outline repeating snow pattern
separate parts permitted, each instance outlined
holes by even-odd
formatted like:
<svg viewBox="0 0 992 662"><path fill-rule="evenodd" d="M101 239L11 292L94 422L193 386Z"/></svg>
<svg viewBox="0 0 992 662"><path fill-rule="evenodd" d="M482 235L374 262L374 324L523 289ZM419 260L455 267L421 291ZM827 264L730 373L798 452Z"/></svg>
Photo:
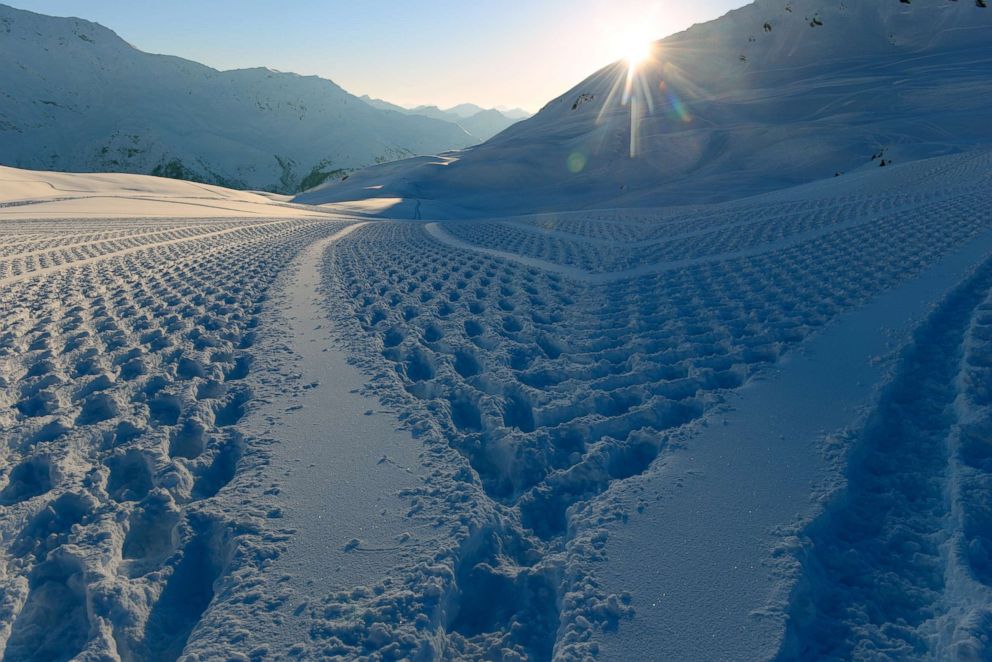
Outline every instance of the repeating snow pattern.
<svg viewBox="0 0 992 662"><path fill-rule="evenodd" d="M772 380L816 341L891 294L942 273L921 318L899 309L889 358L844 351L848 367L864 358L881 364L876 391L815 439L758 440L768 454L799 447L828 467L796 482L802 503L741 529L768 558L736 558L767 583L729 583L749 596L748 642L780 660L985 659L992 657L992 261L992 177L987 125L989 66L984 1L759 2L659 43L666 55L641 71L660 103L641 118L616 95L619 65L608 66L521 123L469 152L379 166L307 196L305 201L347 200L363 212L414 216L379 220L147 178L4 173L0 223L0 644L4 660L257 660L286 658L388 660L583 660L614 653L609 646L665 612L639 600L636 571L617 578L613 544L657 506L641 487L650 482L677 491L694 468L667 474L667 462L702 449L705 429L728 429L714 457L730 465L748 452L725 415L741 395ZM1 47L22 65L0 97L10 109L0 127L35 166L94 164L288 191L452 136L427 118L390 118L327 83L261 70L221 73L184 61L137 54L107 30L74 19L50 20L0 6ZM96 48L134 59L141 103L167 110L177 88L225 105L232 144L207 160L182 111L166 126L81 130L85 146L71 151L37 137L77 111L112 78ZM337 453L308 474L281 462L292 421L306 420L305 394L326 392L299 367L326 353L358 375L349 438L305 436ZM374 419L411 444L404 465L388 453L365 464L386 467L374 504L356 513L320 492L344 472ZM38 95L35 66L56 71L68 52L92 70L71 95ZM278 127L308 125L315 115L380 136L360 145L340 131L328 145ZM308 518L325 517L341 547L298 549ZM292 482L320 472L309 504L287 499ZM692 622L698 657L723 658L704 639L715 622ZM379 546L352 532L356 517L382 529ZM301 157L275 150L291 133ZM697 575L684 588L725 585ZM336 417L340 401L318 401Z"/></svg>
<svg viewBox="0 0 992 662"><path fill-rule="evenodd" d="M384 659L582 659L600 652L602 633L626 628L641 607L628 592L608 590L602 576L610 532L631 514L623 489L690 437L727 396L842 315L919 273L991 229L990 153L981 151L874 171L732 204L523 217L467 223L386 221L357 224L345 217L4 221L0 276L6 314L0 328L4 470L0 485L3 539L2 614L5 659L68 659L76 655L152 659L278 656L259 636L290 617L307 623L291 652L296 656ZM782 657L984 655L989 562L986 453L988 274L982 267L923 324L863 435L853 437L848 481L832 504L804 530L785 641ZM432 531L405 548L392 572L299 601L271 569L297 532L283 525L278 483L268 464L273 437L257 435L243 417L308 387L295 381L272 322L273 286L304 247L323 241L322 295L337 332L369 379L368 388L423 445L418 480L399 494L412 531ZM356 537L342 553L370 553ZM266 356L258 356L258 334L266 333Z"/></svg>
<svg viewBox="0 0 992 662"><path fill-rule="evenodd" d="M0 618L5 660L60 660L115 652L127 658L176 660L213 597L217 581L240 562L261 562L260 550L273 545L276 535L262 535L250 518L237 522L212 505L212 498L233 479L239 468L258 467L264 460L252 446L235 427L253 396L245 381L252 369L256 319L272 279L300 247L344 224L318 221L194 220L5 222L1 265L4 318L0 323L0 382L4 406L0 419L5 469L0 501L5 548L0 585Z"/></svg>

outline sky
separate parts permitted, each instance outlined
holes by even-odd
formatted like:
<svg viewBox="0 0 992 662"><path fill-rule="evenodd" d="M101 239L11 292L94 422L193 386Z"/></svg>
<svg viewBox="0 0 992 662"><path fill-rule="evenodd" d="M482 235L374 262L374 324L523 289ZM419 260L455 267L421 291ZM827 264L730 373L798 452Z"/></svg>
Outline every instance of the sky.
<svg viewBox="0 0 992 662"><path fill-rule="evenodd" d="M222 70L259 66L329 78L356 95L365 94L410 107L422 104L446 107L469 101L485 107L520 107L533 112L603 66L622 58L638 42L653 41L746 4L747 0L457 0L171 0L167 2L136 2L132 0L0 0L14 7L57 16L74 16L102 23L140 50L181 56Z"/></svg>

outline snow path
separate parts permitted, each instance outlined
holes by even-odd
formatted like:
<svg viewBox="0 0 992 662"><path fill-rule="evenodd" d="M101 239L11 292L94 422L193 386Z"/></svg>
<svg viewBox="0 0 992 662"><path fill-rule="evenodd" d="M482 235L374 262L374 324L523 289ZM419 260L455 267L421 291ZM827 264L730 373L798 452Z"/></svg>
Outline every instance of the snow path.
<svg viewBox="0 0 992 662"><path fill-rule="evenodd" d="M991 419L988 412L989 296L992 291L992 260L988 260L952 290L919 328L903 352L894 378L887 384L873 413L856 437L845 474L846 484L822 515L803 531L802 581L790 604L788 635L779 660L860 659L882 650L889 659L988 660L992 616L988 524L991 468L988 462Z"/></svg>
<svg viewBox="0 0 992 662"><path fill-rule="evenodd" d="M663 468L624 490L632 506L658 500L611 533L606 552L610 562L604 573L608 591L631 591L638 616L617 632L602 637L603 659L753 660L774 657L784 633L783 615L778 612L792 582L782 583L789 569L769 562L772 548L781 543L783 529L816 511L809 497L811 488L823 480L828 467L820 443L826 434L854 424L861 410L869 404L892 364L875 360L893 351L893 342L903 339L917 321L974 267L992 253L992 233L986 233L908 283L888 292L861 310L842 317L785 360L765 379L748 385L729 398L728 407L666 459Z"/></svg>
<svg viewBox="0 0 992 662"><path fill-rule="evenodd" d="M581 269L558 264L540 259L500 250L484 247L464 241L453 236L445 230L436 222L431 222L424 225L425 231L436 240L455 248L472 251L499 258L513 261L519 264L563 275L572 279L588 282L603 282L604 278L612 281L614 274L603 276L591 274Z"/></svg>
<svg viewBox="0 0 992 662"><path fill-rule="evenodd" d="M293 327L286 337L277 338L299 359L299 369L290 378L303 387L301 392L271 399L248 417L243 427L252 434L278 438L271 449L272 475L280 477L281 524L295 533L267 576L280 579L273 592L292 588L281 622L260 621L273 627L260 640L291 645L306 639L309 622L299 607L315 597L361 585L370 578L384 577L428 535L402 516L407 508L397 495L400 490L417 486L421 479L411 467L416 467L421 444L407 431L398 430L395 416L383 410L377 401L359 392L369 379L349 362L349 355L335 335L320 294L321 264L325 252L336 242L367 224L358 222L310 245L286 273L278 311Z"/></svg>

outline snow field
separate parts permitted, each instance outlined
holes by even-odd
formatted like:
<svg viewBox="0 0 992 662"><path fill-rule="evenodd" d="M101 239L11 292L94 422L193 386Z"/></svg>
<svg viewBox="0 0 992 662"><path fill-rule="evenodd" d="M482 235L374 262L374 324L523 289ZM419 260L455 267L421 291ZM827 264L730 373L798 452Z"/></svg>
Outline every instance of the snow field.
<svg viewBox="0 0 992 662"><path fill-rule="evenodd" d="M420 563L400 568L382 582L329 596L313 611L315 637L326 655L401 657L577 659L596 653L595 632L616 627L636 609L625 594L605 594L596 575L607 537L602 525L626 517L609 496L630 478L645 473L685 427L697 424L723 397L838 316L919 273L942 256L992 228L987 153L926 164L926 168L959 166L980 176L955 188L925 187L902 193L926 174L920 168L893 169L881 180L872 173L853 177L809 203L796 200L765 209L755 200L709 209L661 210L660 227L679 213L685 218L681 248L668 253L646 252L634 264L609 262L611 249L624 238L651 231L646 211L566 216L563 230L553 216L488 223L372 223L328 250L325 280L337 320L372 381L370 391L405 414L408 427L429 441L431 474L424 489L411 491L412 514L427 513L450 531L451 543ZM733 233L686 231L696 215L733 224ZM589 263L572 261L565 241L580 245ZM665 258L695 256L688 265ZM505 239L529 233L528 243ZM578 277L562 275L563 263Z"/></svg>
<svg viewBox="0 0 992 662"><path fill-rule="evenodd" d="M992 230L991 153L979 152L847 176L733 204L649 210L611 210L465 222L353 222L346 217L4 220L0 226L0 431L5 439L0 476L0 642L7 660L113 656L170 661L186 656L266 659L280 652L264 637L282 631L291 655L352 659L583 659L602 653L645 605L607 572L609 536L645 503L633 485L656 474L676 449L687 448L729 395L839 318L911 279ZM986 656L990 560L988 492L990 269L986 264L958 286L920 327L863 430L851 431L850 472L820 517L802 528L794 577L782 572L787 637L780 658ZM382 500L362 499L361 484L331 483L343 466L387 486L392 474L374 469L362 428L389 430L394 415L419 448L387 471L404 471L402 483ZM335 371L299 370L299 360L320 363L326 336L314 298L316 281L337 339L368 379L363 391L384 406L344 401ZM295 443L303 454L314 441L338 444L306 456L312 465L291 473L277 444ZM368 554L382 555L364 567L396 567L367 576L321 567L322 559L360 564ZM345 414L364 422L342 422L330 436L308 431L321 417ZM323 471L338 502L322 502L320 485L288 486ZM307 517L327 516L324 532L307 539Z"/></svg>
<svg viewBox="0 0 992 662"><path fill-rule="evenodd" d="M983 195L988 186L989 153L970 154L909 164L901 170L899 180L906 182L906 190L883 195L862 185L865 176L853 177L854 182L836 182L849 194L789 201L752 201L652 216L643 210L628 210L590 214L547 214L496 221L446 222L443 228L456 238L489 249L529 257L598 274L636 275L640 271L704 262L709 258L723 260L735 253L742 255L765 252L771 248L793 246L841 229L874 233L880 218L891 224L915 223L918 218L952 213L956 206L975 204L966 197ZM957 185L946 186L948 178Z"/></svg>
<svg viewBox="0 0 992 662"><path fill-rule="evenodd" d="M6 660L65 659L112 654L151 660L176 660L227 574L271 556L280 536L260 529L266 511L236 514L217 507L214 497L242 471L257 470L264 462L264 452L245 452L257 442L242 435L236 427L254 397L245 380L251 372L258 315L274 277L301 247L344 226L342 222L246 219L236 223L175 219L157 222L83 221L4 223L4 278L0 295L5 314L0 323L0 371L4 473L0 483L2 533L6 550L0 566L0 632Z"/></svg>

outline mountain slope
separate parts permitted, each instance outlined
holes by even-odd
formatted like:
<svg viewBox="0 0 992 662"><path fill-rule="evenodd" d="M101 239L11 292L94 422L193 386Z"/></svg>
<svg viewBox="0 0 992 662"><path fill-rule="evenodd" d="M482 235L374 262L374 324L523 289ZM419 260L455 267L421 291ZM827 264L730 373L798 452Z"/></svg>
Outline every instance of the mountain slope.
<svg viewBox="0 0 992 662"><path fill-rule="evenodd" d="M959 151L992 141L992 129L984 119L992 115L992 56L987 47L992 25L992 11L974 2L884 0L850 3L821 0L762 0L655 44L654 58L636 71L628 96L626 63L611 64L548 104L535 117L514 126L487 143L443 162L423 159L367 171L303 199L314 203L367 196L369 185L381 186L378 195L423 200L422 214L455 215L598 206L638 206L728 199L824 178L858 169Z"/></svg>
<svg viewBox="0 0 992 662"><path fill-rule="evenodd" d="M409 156L465 147L477 142L458 126L418 116L408 116L376 110L328 80L262 69L219 71L181 58L148 54L135 49L106 27L78 19L48 17L0 5L0 145L0 162L22 168L80 171L115 171L162 175L236 187L292 192L320 183L330 173Z"/></svg>
<svg viewBox="0 0 992 662"><path fill-rule="evenodd" d="M457 124L480 142L486 141L521 120L530 116L526 111L515 109L506 112L496 109L484 109L474 104L463 104L444 110L437 106L423 105L408 109L389 102L364 95L361 99L375 108L394 111L409 115L416 115Z"/></svg>

